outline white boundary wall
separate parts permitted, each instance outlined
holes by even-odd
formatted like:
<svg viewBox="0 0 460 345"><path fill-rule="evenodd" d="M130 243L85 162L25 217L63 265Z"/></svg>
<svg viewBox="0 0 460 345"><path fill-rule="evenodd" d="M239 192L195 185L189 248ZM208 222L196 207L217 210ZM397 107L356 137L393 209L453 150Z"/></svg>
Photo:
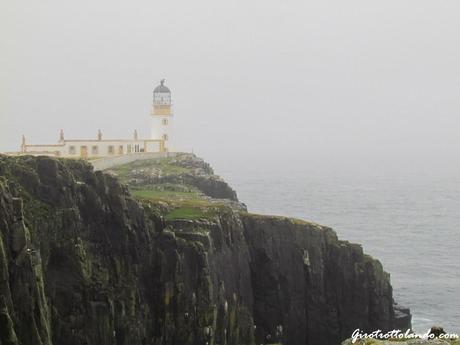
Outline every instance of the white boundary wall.
<svg viewBox="0 0 460 345"><path fill-rule="evenodd" d="M177 153L165 152L154 152L150 153L135 153L123 155L112 157L107 157L93 160L89 161L93 166L95 171L103 170L111 168L117 166L130 163L134 161L141 160L146 160L150 159L157 158L173 157L177 155Z"/></svg>
<svg viewBox="0 0 460 345"><path fill-rule="evenodd" d="M115 157L119 155L142 152L149 153L161 152L161 140L141 139L134 140L126 139L106 139L102 140L65 140L55 145L24 145L24 153L34 155L47 155L66 158L92 158ZM85 151L84 155L81 150Z"/></svg>

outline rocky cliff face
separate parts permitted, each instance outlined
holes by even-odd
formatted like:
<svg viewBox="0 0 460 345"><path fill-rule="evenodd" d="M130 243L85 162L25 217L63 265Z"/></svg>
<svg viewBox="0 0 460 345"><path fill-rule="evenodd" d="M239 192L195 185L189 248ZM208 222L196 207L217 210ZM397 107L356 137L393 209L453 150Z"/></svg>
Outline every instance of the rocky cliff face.
<svg viewBox="0 0 460 345"><path fill-rule="evenodd" d="M87 162L27 157L15 158L0 156L0 345L98 345L221 344L236 345L269 343L323 345L338 344L356 328L372 330L378 328L410 327L410 315L403 310L395 312L389 278L378 261L364 254L360 246L339 240L331 229L293 219L252 215L237 208L236 194L221 180L203 176L199 179L220 181L208 189L194 183L194 174L180 168L183 162L162 167L172 175L165 180L163 174L152 176L152 170L134 166L118 172L120 179L137 177L130 183L149 188L133 190L137 199L116 178L101 172L94 173ZM217 190L226 192L217 196L232 200L228 203L198 198L195 188L208 197ZM166 187L178 192L173 200L164 198L171 195ZM185 172L189 175L186 180L176 176ZM146 176L153 177L146 183L138 183Z"/></svg>

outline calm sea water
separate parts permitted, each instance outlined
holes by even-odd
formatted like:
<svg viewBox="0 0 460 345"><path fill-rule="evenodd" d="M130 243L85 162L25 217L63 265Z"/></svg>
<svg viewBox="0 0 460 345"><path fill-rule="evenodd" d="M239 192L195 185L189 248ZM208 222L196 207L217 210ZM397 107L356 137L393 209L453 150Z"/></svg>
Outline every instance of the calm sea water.
<svg viewBox="0 0 460 345"><path fill-rule="evenodd" d="M460 233L460 178L412 175L390 177L385 175L359 176L334 172L320 173L298 168L278 170L251 168L226 168L219 172L238 192L239 199L247 204L250 211L255 213L285 215L309 220L335 228L339 238L363 244L365 252L379 259L391 276L395 299L401 304L410 307L413 315L413 327L418 332L424 332L434 324L443 326L447 331L460 333L460 257L459 253Z"/></svg>

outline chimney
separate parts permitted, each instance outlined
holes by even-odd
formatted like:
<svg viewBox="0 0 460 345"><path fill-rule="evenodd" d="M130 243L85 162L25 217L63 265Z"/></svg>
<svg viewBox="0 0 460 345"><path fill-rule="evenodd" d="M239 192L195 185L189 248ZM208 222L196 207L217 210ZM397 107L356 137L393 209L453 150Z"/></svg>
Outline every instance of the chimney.
<svg viewBox="0 0 460 345"><path fill-rule="evenodd" d="M26 139L25 135L22 135L21 150L21 152L26 152Z"/></svg>

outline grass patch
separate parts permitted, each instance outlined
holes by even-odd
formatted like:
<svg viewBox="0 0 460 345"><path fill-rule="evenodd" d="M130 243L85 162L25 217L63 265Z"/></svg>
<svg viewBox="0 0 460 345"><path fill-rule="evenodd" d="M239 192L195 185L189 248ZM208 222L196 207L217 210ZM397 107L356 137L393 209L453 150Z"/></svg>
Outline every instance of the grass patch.
<svg viewBox="0 0 460 345"><path fill-rule="evenodd" d="M178 160L175 158L168 158L159 160L157 165L158 167L162 172L164 174L177 174L186 173L190 172L190 169L174 164Z"/></svg>
<svg viewBox="0 0 460 345"><path fill-rule="evenodd" d="M154 203L159 202L164 202L171 211L164 216L166 220L185 219L209 219L215 217L225 205L220 203L213 202L202 197L199 193L194 191L186 192L181 192L166 190L131 190L132 195L136 198L140 200Z"/></svg>
<svg viewBox="0 0 460 345"><path fill-rule="evenodd" d="M167 220L182 219L198 219L209 218L210 214L209 209L196 208L190 207L180 207L173 210L165 216L166 221Z"/></svg>
<svg viewBox="0 0 460 345"><path fill-rule="evenodd" d="M130 190L132 195L137 199L149 201L162 201L168 204L173 208L211 208L216 209L224 206L224 203L214 202L203 197L199 192L193 191L177 191L167 190L145 189L134 189L134 188Z"/></svg>
<svg viewBox="0 0 460 345"><path fill-rule="evenodd" d="M136 170L146 170L151 171L158 170L162 176L163 175L188 173L192 172L187 168L179 165L177 165L181 163L174 157L168 158L156 158L149 160L141 160L129 163L112 168L108 169L115 172L119 177L125 178L130 176Z"/></svg>
<svg viewBox="0 0 460 345"><path fill-rule="evenodd" d="M187 192L176 191L166 190L156 190L140 189L142 190L130 189L133 196L140 199L155 200L159 200L166 201L180 199L190 199L188 200L201 199L198 193L193 191Z"/></svg>
<svg viewBox="0 0 460 345"><path fill-rule="evenodd" d="M183 201L176 203L170 203L168 204L174 208L164 218L168 220L179 219L205 219L209 220L214 218L229 208L225 204L214 203L204 200L197 200L191 201Z"/></svg>

